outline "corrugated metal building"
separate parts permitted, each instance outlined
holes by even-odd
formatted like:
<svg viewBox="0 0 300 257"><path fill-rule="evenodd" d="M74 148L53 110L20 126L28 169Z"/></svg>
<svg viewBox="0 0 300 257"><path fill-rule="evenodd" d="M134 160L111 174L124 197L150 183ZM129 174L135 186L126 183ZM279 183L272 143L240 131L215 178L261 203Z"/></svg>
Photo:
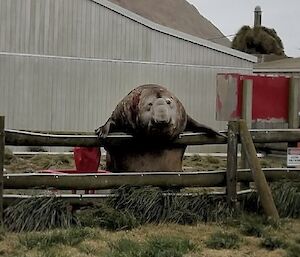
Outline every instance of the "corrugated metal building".
<svg viewBox="0 0 300 257"><path fill-rule="evenodd" d="M148 83L158 83L166 86L180 98L190 115L201 122L219 129L224 128L225 123L215 121L216 74L225 72L251 74L256 57L246 54L154 23L107 1L101 0L0 0L0 113L6 115L6 126L14 129L92 131L99 125L105 122L120 99L137 85Z"/></svg>

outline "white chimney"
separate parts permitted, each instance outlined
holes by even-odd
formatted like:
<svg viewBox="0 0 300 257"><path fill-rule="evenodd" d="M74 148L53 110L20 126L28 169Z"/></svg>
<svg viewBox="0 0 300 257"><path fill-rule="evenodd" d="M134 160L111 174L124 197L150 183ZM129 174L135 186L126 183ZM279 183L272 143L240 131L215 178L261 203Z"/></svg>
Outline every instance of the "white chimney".
<svg viewBox="0 0 300 257"><path fill-rule="evenodd" d="M254 27L258 27L261 26L262 13L261 8L260 6L256 6L254 12Z"/></svg>

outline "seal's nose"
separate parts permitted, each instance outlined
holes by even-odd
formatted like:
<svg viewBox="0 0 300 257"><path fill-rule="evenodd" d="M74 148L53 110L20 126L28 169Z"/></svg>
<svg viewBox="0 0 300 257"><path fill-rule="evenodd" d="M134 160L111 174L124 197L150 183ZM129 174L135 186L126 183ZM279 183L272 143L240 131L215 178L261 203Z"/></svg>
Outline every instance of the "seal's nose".
<svg viewBox="0 0 300 257"><path fill-rule="evenodd" d="M158 98L155 102L153 107L154 115L154 121L155 123L159 123L161 124L165 123L165 124L170 122L170 117L169 108L167 102L164 98Z"/></svg>
<svg viewBox="0 0 300 257"><path fill-rule="evenodd" d="M166 104L166 100L162 98L158 98L155 102L156 105L165 105Z"/></svg>

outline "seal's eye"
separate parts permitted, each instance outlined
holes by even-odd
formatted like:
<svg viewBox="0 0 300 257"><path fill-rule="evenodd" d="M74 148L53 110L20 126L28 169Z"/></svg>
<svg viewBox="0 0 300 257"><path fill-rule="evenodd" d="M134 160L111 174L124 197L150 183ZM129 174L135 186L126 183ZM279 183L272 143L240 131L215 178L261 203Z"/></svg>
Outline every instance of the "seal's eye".
<svg viewBox="0 0 300 257"><path fill-rule="evenodd" d="M150 111L152 107L153 104L151 103L152 102L148 103L147 108L146 106L147 111Z"/></svg>

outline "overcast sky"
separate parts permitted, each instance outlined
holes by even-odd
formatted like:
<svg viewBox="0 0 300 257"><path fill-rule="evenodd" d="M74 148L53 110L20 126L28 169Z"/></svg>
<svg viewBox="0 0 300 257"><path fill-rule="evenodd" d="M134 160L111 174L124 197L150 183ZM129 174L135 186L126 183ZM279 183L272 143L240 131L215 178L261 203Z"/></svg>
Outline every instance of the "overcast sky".
<svg viewBox="0 0 300 257"><path fill-rule="evenodd" d="M289 56L296 57L300 57L300 0L223 0L186 0L197 8L201 14L209 20L225 35L230 35L234 34L244 25L248 25L253 26L254 16L254 9L257 5L261 6L262 12L262 25L270 28L274 28L279 36L282 40L285 49L285 53ZM232 40L233 36L228 38Z"/></svg>

